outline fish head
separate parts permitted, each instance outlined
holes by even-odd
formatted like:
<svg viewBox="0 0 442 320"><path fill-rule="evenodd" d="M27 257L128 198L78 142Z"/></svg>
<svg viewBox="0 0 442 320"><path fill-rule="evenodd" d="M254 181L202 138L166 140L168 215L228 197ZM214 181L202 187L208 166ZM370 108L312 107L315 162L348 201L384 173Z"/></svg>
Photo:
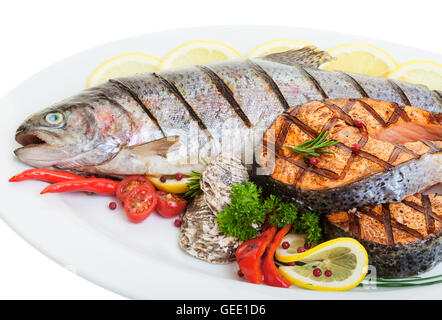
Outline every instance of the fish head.
<svg viewBox="0 0 442 320"><path fill-rule="evenodd" d="M17 129L15 139L22 146L14 151L19 160L34 167L51 167L63 169L74 169L86 166L92 166L101 164L115 157L128 141L132 130L132 123L129 115L119 104L104 97L99 97L86 95L74 97L52 106L30 116Z"/></svg>

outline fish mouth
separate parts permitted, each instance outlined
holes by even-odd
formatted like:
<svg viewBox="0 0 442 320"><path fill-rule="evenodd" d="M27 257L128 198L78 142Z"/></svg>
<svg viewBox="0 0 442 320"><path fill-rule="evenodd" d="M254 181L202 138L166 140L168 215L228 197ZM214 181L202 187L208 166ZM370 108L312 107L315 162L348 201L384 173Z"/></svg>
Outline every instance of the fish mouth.
<svg viewBox="0 0 442 320"><path fill-rule="evenodd" d="M22 162L35 167L48 167L56 164L67 156L62 144L60 138L57 134L43 130L28 130L19 128L16 133L15 139L21 146L13 151L18 158Z"/></svg>
<svg viewBox="0 0 442 320"><path fill-rule="evenodd" d="M24 147L30 147L38 145L42 145L47 144L47 142L42 135L37 132L33 132L25 130L22 130L18 129L15 137L16 141Z"/></svg>
<svg viewBox="0 0 442 320"><path fill-rule="evenodd" d="M63 145L61 136L53 132L42 129L28 129L20 125L16 132L15 139L18 143L22 145L22 148L28 148L37 146L41 146L62 147Z"/></svg>

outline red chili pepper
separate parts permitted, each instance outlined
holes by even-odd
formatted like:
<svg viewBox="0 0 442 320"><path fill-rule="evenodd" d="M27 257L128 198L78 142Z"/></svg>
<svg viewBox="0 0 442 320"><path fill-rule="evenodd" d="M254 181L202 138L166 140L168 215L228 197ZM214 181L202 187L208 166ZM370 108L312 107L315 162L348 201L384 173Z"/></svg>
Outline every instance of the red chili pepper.
<svg viewBox="0 0 442 320"><path fill-rule="evenodd" d="M83 179L79 180L67 181L56 183L48 186L39 194L52 193L73 192L78 191L90 192L98 194L107 195L115 195L118 182L109 179L97 178L91 178L87 179Z"/></svg>
<svg viewBox="0 0 442 320"><path fill-rule="evenodd" d="M236 252L236 259L238 263L240 269L247 279L252 283L257 284L263 282L263 274L261 270L260 263L260 259L264 253L267 246L272 240L276 232L277 228L276 226L272 226L266 230L258 237L247 241L241 244L238 248Z"/></svg>
<svg viewBox="0 0 442 320"><path fill-rule="evenodd" d="M261 269L263 273L264 279L264 283L271 286L287 288L291 286L291 282L284 278L279 272L274 262L274 255L276 250L280 244L283 238L290 230L292 226L291 223L283 228L277 233L272 242L268 247L263 257L261 265Z"/></svg>
<svg viewBox="0 0 442 320"><path fill-rule="evenodd" d="M51 170L42 168L32 169L26 170L16 175L9 179L9 182L19 182L27 180L38 180L52 183L56 183L66 181L85 179L86 178L73 173L62 171Z"/></svg>

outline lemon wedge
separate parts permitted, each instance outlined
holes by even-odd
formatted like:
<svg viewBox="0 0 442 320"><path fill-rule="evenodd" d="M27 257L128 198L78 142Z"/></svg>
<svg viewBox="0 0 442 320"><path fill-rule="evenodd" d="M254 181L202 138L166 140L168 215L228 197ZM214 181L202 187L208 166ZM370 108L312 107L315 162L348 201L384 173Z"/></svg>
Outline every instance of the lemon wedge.
<svg viewBox="0 0 442 320"><path fill-rule="evenodd" d="M196 40L185 43L167 54L160 65L160 69L166 69L176 67L181 67L198 64L203 64L231 59L241 58L241 55L235 50L226 44L217 41Z"/></svg>
<svg viewBox="0 0 442 320"><path fill-rule="evenodd" d="M314 290L331 291L342 291L351 289L358 285L364 278L368 270L368 256L364 247L357 241L351 238L338 238L320 244L313 248L297 255L295 266L281 266L279 269L282 275L294 284L306 288Z"/></svg>
<svg viewBox="0 0 442 320"><path fill-rule="evenodd" d="M166 192L178 194L184 193L188 191L188 187L187 183L188 183L190 178L183 178L183 179L179 181L175 179L168 179L164 182L160 182L160 178L154 177L147 177L148 180L158 189Z"/></svg>
<svg viewBox="0 0 442 320"><path fill-rule="evenodd" d="M442 65L435 62L429 61L417 60L413 60L400 65L400 66L387 75L390 78L412 83L426 85L429 89L436 90L442 90Z"/></svg>
<svg viewBox="0 0 442 320"><path fill-rule="evenodd" d="M370 44L360 43L352 43L350 44L346 44L333 47L327 52L335 58L331 61L323 65L322 68L326 70L338 70L348 72L364 74L383 77L396 68L398 65L391 55L379 48Z"/></svg>
<svg viewBox="0 0 442 320"><path fill-rule="evenodd" d="M89 87L97 85L110 79L120 77L132 75L138 73L149 72L153 72L159 69L161 60L153 56L141 53L131 52L117 56L106 61L99 65L93 72L89 78L87 86Z"/></svg>
<svg viewBox="0 0 442 320"><path fill-rule="evenodd" d="M312 44L308 42L300 40L284 39L278 39L269 41L263 43L256 47L249 53L248 58L261 57L270 54L282 52L289 50L295 49L299 49Z"/></svg>

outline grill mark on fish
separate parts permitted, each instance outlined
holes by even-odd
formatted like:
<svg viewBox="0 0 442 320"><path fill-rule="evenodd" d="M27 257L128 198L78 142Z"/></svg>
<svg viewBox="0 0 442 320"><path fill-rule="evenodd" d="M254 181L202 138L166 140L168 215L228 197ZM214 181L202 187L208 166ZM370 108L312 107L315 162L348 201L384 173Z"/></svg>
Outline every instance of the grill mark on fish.
<svg viewBox="0 0 442 320"><path fill-rule="evenodd" d="M110 79L109 82L116 84L119 88L130 95L137 103L141 109L145 112L155 125L160 131L164 137L166 136L157 119L156 118L148 108L142 101L135 92L122 83L115 79Z"/></svg>
<svg viewBox="0 0 442 320"><path fill-rule="evenodd" d="M296 117L292 115L289 113L284 113L283 116L286 119L292 122L296 125L303 131L310 136L314 138L318 137L318 133L300 120ZM381 159L376 156L362 150L358 152L358 156L370 160L375 163L383 167L384 168L391 168L394 166L389 163ZM346 149L346 150L351 152L352 150L351 148L340 142L340 143L335 146L340 147Z"/></svg>
<svg viewBox="0 0 442 320"><path fill-rule="evenodd" d="M387 82L399 96L401 99L403 104L411 106L412 105L409 99L405 93L400 86L393 81L389 79L388 78Z"/></svg>
<svg viewBox="0 0 442 320"><path fill-rule="evenodd" d="M370 97L363 87L358 81L348 74L344 72L342 72L340 73L344 76L345 80L349 80L348 81L361 95L361 96L366 98L370 98Z"/></svg>
<svg viewBox="0 0 442 320"><path fill-rule="evenodd" d="M360 218L356 215L358 214L349 214L350 221L349 222L350 227L352 234L353 234L358 237L360 237L361 233L361 227L359 219Z"/></svg>
<svg viewBox="0 0 442 320"><path fill-rule="evenodd" d="M374 110L372 106L365 102L361 100L359 102L361 103L364 108L365 109L384 127L386 126L386 123L380 115Z"/></svg>
<svg viewBox="0 0 442 320"><path fill-rule="evenodd" d="M302 168L300 169L299 169L296 175L294 183L295 186L301 181L307 170Z"/></svg>
<svg viewBox="0 0 442 320"><path fill-rule="evenodd" d="M295 161L291 158L279 156L278 152L283 144L288 133L290 125L286 125L287 121L284 121L282 125L283 130L281 129L278 133L278 137L276 142L278 145L274 148L276 156L299 167L300 169L296 176L294 185L299 184L304 176L306 171L310 171L317 174L334 180L343 179L346 175L355 159L358 156L369 160L385 168L390 168L394 167L389 160L396 159L401 151L405 151L414 155L415 155L412 151L405 147L398 148L399 152L395 147L387 162L371 154L361 150L356 154L348 147L341 143L336 145L344 148L351 152L344 168L339 175L331 170L327 170L311 167L300 161ZM324 101L321 102L334 111L338 116L332 117L327 124L323 127L322 132L326 129L331 127L332 123L339 119L342 119L350 125L354 124L353 119L347 114L353 107L357 101L362 102L359 100L355 99L346 104L345 111L334 104ZM300 120L292 113L297 113L300 109L296 109L290 113L287 112L283 114L284 119L298 126L304 132L312 137L317 137L318 133ZM362 149L368 141L367 133L365 128L360 128L361 133L363 136L358 142ZM379 121L381 117L373 109L373 112L378 116L372 115L376 119L384 126L386 125L385 121ZM366 108L369 110L373 108L367 104Z"/></svg>
<svg viewBox="0 0 442 320"><path fill-rule="evenodd" d="M244 112L239 104L235 99L232 91L227 85L213 70L206 66L197 65L196 67L209 77L212 82L216 87L218 91L227 101L235 112L241 119L248 128L253 127L248 117Z"/></svg>
<svg viewBox="0 0 442 320"><path fill-rule="evenodd" d="M253 61L249 60L247 60L248 65L254 70L256 74L262 78L268 85L270 89L274 92L281 104L284 109L284 110L288 110L290 107L288 103L277 84L276 83L273 79L260 65Z"/></svg>
<svg viewBox="0 0 442 320"><path fill-rule="evenodd" d="M390 155L388 160L386 160L390 163L394 163L395 162L402 151L401 149L394 147Z"/></svg>
<svg viewBox="0 0 442 320"><path fill-rule="evenodd" d="M422 205L424 209L427 233L432 235L435 231L435 225L434 218L432 218L431 213L432 209L430 200L428 195L421 194L421 199Z"/></svg>
<svg viewBox="0 0 442 320"><path fill-rule="evenodd" d="M403 200L402 203L406 205L419 212L426 214L426 209L423 207L411 201L405 200ZM442 217L439 216L431 210L431 207L428 213L431 217L440 222L442 222Z"/></svg>
<svg viewBox="0 0 442 320"><path fill-rule="evenodd" d="M331 127L332 127L335 125L336 121L340 119L338 116L334 115L327 124L326 123L322 129L322 132L329 131ZM342 110L345 114L349 114L348 113L353 107L356 104L357 100L355 99L349 99L348 101Z"/></svg>
<svg viewBox="0 0 442 320"><path fill-rule="evenodd" d="M280 151L280 150L284 144L288 133L290 129L291 123L291 122L286 121L282 124L282 128L278 133L278 135L275 142L275 151L276 153Z"/></svg>
<svg viewBox="0 0 442 320"><path fill-rule="evenodd" d="M199 127L209 138L211 137L209 132L208 131L206 126L190 104L187 102L181 93L175 85L171 82L157 73L153 73L154 76L158 78L161 83L178 99L187 111L193 120L196 121Z"/></svg>
<svg viewBox="0 0 442 320"><path fill-rule="evenodd" d="M415 230L410 228L407 226L400 223L390 215L390 225L392 229L396 229L407 233L410 235L415 237L419 239L423 239L424 237L422 234ZM361 208L357 211L368 216L374 219L379 222L383 225L385 225L385 221L383 217L382 218L378 215L374 213L371 209Z"/></svg>
<svg viewBox="0 0 442 320"><path fill-rule="evenodd" d="M421 142L428 146L430 148L429 153L434 153L439 152L442 150L432 142L427 140L422 140Z"/></svg>
<svg viewBox="0 0 442 320"><path fill-rule="evenodd" d="M317 80L308 72L302 66L298 66L300 71L309 82L315 87L322 97L324 99L328 99L329 97L328 95Z"/></svg>
<svg viewBox="0 0 442 320"><path fill-rule="evenodd" d="M283 116L285 118L293 123L299 127L299 128L310 136L312 137L316 137L318 135L316 131L311 128L295 116L289 113L284 113Z"/></svg>
<svg viewBox="0 0 442 320"><path fill-rule="evenodd" d="M331 170L323 168L314 167L310 167L305 161L294 160L294 159L278 155L275 155L279 158L295 165L305 170L308 170L315 173L316 174L327 178L335 180L339 179L339 175Z"/></svg>
<svg viewBox="0 0 442 320"><path fill-rule="evenodd" d="M394 112L388 121L389 122L385 122L381 116L377 113L371 105L362 100L358 100L367 111L384 127L396 123L400 116L406 121L410 121L409 117L401 107L397 104L393 104L394 108ZM392 163L396 160L400 153L401 150L415 157L419 156L411 150L406 147L402 145L394 144L394 148L387 162ZM398 148L400 151L396 152Z"/></svg>
<svg viewBox="0 0 442 320"><path fill-rule="evenodd" d="M352 126L354 126L354 122L352 118L343 110L336 105L330 102L325 101L321 102L326 105L336 114L337 114L338 118L339 119L344 121L348 124Z"/></svg>
<svg viewBox="0 0 442 320"><path fill-rule="evenodd" d="M403 120L407 122L411 121L408 115L405 111L404 108L396 103L394 103L392 104L394 108L394 112L398 114L398 116L402 118ZM411 104L407 104L410 105L411 107ZM397 122L397 119L396 120Z"/></svg>
<svg viewBox="0 0 442 320"><path fill-rule="evenodd" d="M387 236L387 244L391 246L394 244L394 240L393 235L391 221L391 213L388 204L382 204L382 211L384 222L385 231Z"/></svg>

